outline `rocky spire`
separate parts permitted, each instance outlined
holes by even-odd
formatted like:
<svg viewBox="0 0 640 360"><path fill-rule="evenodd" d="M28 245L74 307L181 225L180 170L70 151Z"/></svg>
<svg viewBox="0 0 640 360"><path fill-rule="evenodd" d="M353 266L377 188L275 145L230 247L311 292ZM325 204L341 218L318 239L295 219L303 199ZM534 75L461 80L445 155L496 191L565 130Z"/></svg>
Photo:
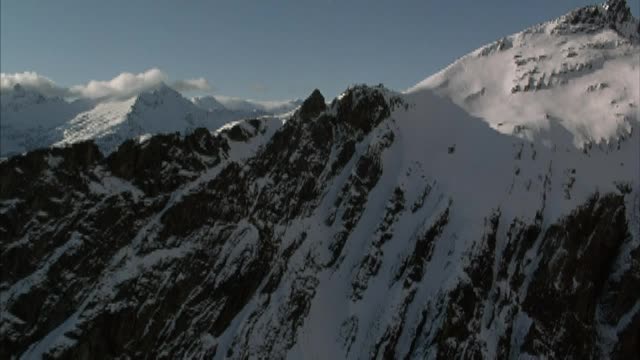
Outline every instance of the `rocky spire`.
<svg viewBox="0 0 640 360"><path fill-rule="evenodd" d="M635 40L640 39L640 22L634 18L628 5L626 0L609 0L601 5L595 6L586 6L575 10L571 12L564 18L564 22L560 24L560 27L571 32L584 31L591 32L607 28L614 30L624 37ZM571 28L569 29L564 28L568 23Z"/></svg>
<svg viewBox="0 0 640 360"><path fill-rule="evenodd" d="M612 24L617 24L626 22L632 19L631 11L626 1L627 0L608 0L603 6L606 13L607 20Z"/></svg>
<svg viewBox="0 0 640 360"><path fill-rule="evenodd" d="M308 119L317 116L318 114L326 109L326 105L324 97L318 89L315 89L312 93L303 103L300 108L300 117Z"/></svg>

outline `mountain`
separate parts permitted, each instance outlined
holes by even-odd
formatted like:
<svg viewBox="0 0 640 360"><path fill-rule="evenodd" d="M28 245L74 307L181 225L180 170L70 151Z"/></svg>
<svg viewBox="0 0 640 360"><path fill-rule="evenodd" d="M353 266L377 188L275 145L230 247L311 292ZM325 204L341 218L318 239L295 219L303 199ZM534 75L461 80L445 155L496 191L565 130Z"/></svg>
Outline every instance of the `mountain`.
<svg viewBox="0 0 640 360"><path fill-rule="evenodd" d="M494 129L505 134L519 133L520 137L533 138L548 137L556 134L548 128L555 126L567 132L577 146L589 146L602 142L608 142L630 134L633 120L638 118L640 93L638 78L640 63L638 59L639 25L624 1L610 1L607 6L594 6L578 9L556 20L541 24L483 47L460 59L439 73L432 76L410 89L409 93L428 89L450 99L470 113L483 119Z"/></svg>
<svg viewBox="0 0 640 360"><path fill-rule="evenodd" d="M206 96L204 97L195 97L191 99L194 105L207 112L211 116L221 120L227 123L232 122L236 120L269 115L270 113L256 108L238 109L230 109L226 107L212 96Z"/></svg>
<svg viewBox="0 0 640 360"><path fill-rule="evenodd" d="M195 97L191 99L194 104L200 108L208 111L212 111L229 110L213 96L204 96L202 97Z"/></svg>
<svg viewBox="0 0 640 360"><path fill-rule="evenodd" d="M35 91L25 89L19 85L15 85L11 92L0 93L0 156L4 157L8 155L30 150L40 147L44 144L51 144L62 136L56 129L77 114L87 109L91 104L79 101L70 103L59 97L46 97Z"/></svg>
<svg viewBox="0 0 640 360"><path fill-rule="evenodd" d="M489 44L404 93L363 85L353 86L328 104L316 89L293 114L237 121L214 132L198 128L185 136L166 134L127 142L105 157L92 140L64 147L38 150L0 162L1 305L2 316L0 356L28 358L309 358L633 358L640 347L640 143L638 112L623 112L610 103L595 108L585 84L604 83L601 97L633 103L633 91L627 82L640 51L635 34L625 31L638 21L625 15L626 3L612 0L604 5L584 8L506 39L521 39L505 46ZM536 71L549 73L566 59L564 46L570 42L578 54L567 59L598 58L600 63L549 85L513 91L514 55L536 51L550 59ZM585 107L602 115L598 124L581 113ZM497 81L479 72L503 70ZM501 111L491 112L491 100Z"/></svg>
<svg viewBox="0 0 640 360"><path fill-rule="evenodd" d="M80 100L68 102L61 98L50 98L31 90L26 90L19 85L10 92L2 95L2 146L0 150L1 157L5 157L40 148L52 146L60 146L93 139L104 153L111 153L125 140L153 134L178 132L186 133L198 127L204 127L214 130L227 123L245 118L270 115L284 110L289 111L295 106L295 102L283 102L281 107L266 108L258 103L253 111L244 109L230 109L217 102L213 97L201 98L197 101L190 101L168 86L162 84L155 89L144 92L128 99Z"/></svg>
<svg viewBox="0 0 640 360"><path fill-rule="evenodd" d="M92 109L77 115L71 120L63 131L63 139L53 145L61 145L93 139L103 152L109 153L115 150L124 140L137 138L144 135L175 132L188 133L198 127L216 129L226 123L229 119L219 119L212 116L207 112L197 107L179 93L165 85L157 89L143 93L133 98L121 101L110 101L102 102Z"/></svg>
<svg viewBox="0 0 640 360"><path fill-rule="evenodd" d="M196 97L191 100L197 104L201 104L208 109L214 109L222 107L234 111L241 111L257 113L262 112L269 114L281 114L289 112L299 107L302 103L302 99L275 101L264 101L250 100L232 97L222 96L206 96L204 97Z"/></svg>
<svg viewBox="0 0 640 360"><path fill-rule="evenodd" d="M205 96L201 97L195 97L191 99L195 105L216 115L216 117L227 118L231 121L240 119L267 115L284 114L296 109L301 105L302 100L268 101L258 101L229 97L224 97Z"/></svg>

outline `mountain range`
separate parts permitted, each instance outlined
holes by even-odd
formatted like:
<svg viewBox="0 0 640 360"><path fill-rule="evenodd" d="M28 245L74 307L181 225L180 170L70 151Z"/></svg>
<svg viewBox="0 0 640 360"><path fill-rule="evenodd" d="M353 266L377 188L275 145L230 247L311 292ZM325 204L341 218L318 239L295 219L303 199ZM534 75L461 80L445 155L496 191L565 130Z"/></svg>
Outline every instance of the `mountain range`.
<svg viewBox="0 0 640 360"><path fill-rule="evenodd" d="M47 97L34 90L26 89L18 84L10 91L4 92L0 98L1 102L0 115L2 119L0 137L0 157L6 157L41 148L52 146L60 146L86 140L94 140L105 154L112 152L125 140L162 133L179 132L185 134L198 127L203 127L214 130L227 123L245 118L271 115L288 112L299 106L300 100L273 102L260 102L224 97L220 97L225 106L213 96L199 97L188 100L167 85L162 84L153 89L125 99L101 99L97 100L83 99L68 101L59 97Z"/></svg>
<svg viewBox="0 0 640 360"><path fill-rule="evenodd" d="M32 151L0 161L1 306L1 358L376 358L433 359L634 358L640 351L640 26L623 0L609 0L605 4L584 7L479 48L402 93L380 86L354 85L328 103L317 89L289 114L244 119L226 124L171 134L135 116L152 113L168 99L169 88L132 100L128 121L161 134L129 139L106 153L100 138ZM215 112L219 105L209 98L190 101ZM195 127L205 120L195 113L185 126ZM143 132L127 127L120 139ZM175 95L172 102L187 104Z"/></svg>

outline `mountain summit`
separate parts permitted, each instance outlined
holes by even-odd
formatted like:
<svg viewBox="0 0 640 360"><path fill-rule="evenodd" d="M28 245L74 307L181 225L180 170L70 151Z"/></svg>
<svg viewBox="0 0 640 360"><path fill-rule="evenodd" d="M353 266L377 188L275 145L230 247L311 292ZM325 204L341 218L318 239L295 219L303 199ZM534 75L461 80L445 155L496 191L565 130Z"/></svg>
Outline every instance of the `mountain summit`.
<svg viewBox="0 0 640 360"><path fill-rule="evenodd" d="M640 23L634 18L628 5L625 0L610 0L603 4L596 6L589 6L572 11L564 17L562 22L571 25L572 29L577 30L591 32L605 28L609 28L617 32L628 39L640 40Z"/></svg>
<svg viewBox="0 0 640 360"><path fill-rule="evenodd" d="M614 142L621 137L629 136L638 116L640 94L638 86L638 40L636 35L628 38L627 33L619 31L639 22L629 15L625 1L612 1L603 6L590 6L573 11L558 19L540 24L483 47L463 57L439 73L429 77L410 89L409 93L430 90L450 99L470 113L481 118L498 132L551 142L564 142L558 137L570 137L576 146L585 147ZM623 22L609 23L608 14Z"/></svg>
<svg viewBox="0 0 640 360"><path fill-rule="evenodd" d="M633 16L629 7L626 0L608 0L605 4L601 5L606 12L606 15L608 19L610 24L617 25L625 24L625 23L633 21Z"/></svg>
<svg viewBox="0 0 640 360"><path fill-rule="evenodd" d="M302 104L300 108L300 116L309 118L317 115L321 112L326 109L326 105L324 97L317 88L312 93Z"/></svg>

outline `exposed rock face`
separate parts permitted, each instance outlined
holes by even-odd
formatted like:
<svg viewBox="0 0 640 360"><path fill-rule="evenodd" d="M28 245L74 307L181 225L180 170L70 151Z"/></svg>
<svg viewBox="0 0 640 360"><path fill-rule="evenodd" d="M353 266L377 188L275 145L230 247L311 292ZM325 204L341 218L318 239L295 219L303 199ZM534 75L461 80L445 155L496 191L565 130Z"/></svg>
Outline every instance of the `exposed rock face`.
<svg viewBox="0 0 640 360"><path fill-rule="evenodd" d="M627 0L609 0L605 3L604 7L607 13L607 17L612 24L623 23L632 20L633 16L632 17L631 11L626 1Z"/></svg>
<svg viewBox="0 0 640 360"><path fill-rule="evenodd" d="M614 30L626 37L636 40L640 40L640 24L633 16L626 0L609 0L602 5L585 7L574 11L567 15L565 19L567 24L571 25L573 31L582 31L593 32L605 28L609 28Z"/></svg>
<svg viewBox="0 0 640 360"><path fill-rule="evenodd" d="M356 86L326 108L322 95L315 91L296 113L254 155L240 161L229 155L256 140L266 129L262 120L250 120L214 135L202 129L188 136L160 135L141 143L129 141L105 159L91 142L60 149L40 150L0 163L2 298L1 357L104 358L127 357L166 358L187 357L274 358L303 356L306 346L342 357L401 358L517 358L525 355L570 358L626 357L639 349L640 316L637 290L640 286L640 248L632 227L638 224L638 191L633 184L623 192L598 193L596 189L574 209L558 216L545 210L554 193L548 189L556 178L547 173L539 195L543 200L534 217L517 216L505 209L487 207L479 232L465 233L460 226L466 203L457 202L438 182L438 174L414 176L422 165L411 164L406 175L393 169L395 152L407 136L398 118L412 110L404 98L381 87ZM454 153L440 150L452 160L466 152L464 146ZM459 242L456 235L473 234L466 242ZM318 337L306 338L306 331L315 331Z"/></svg>
<svg viewBox="0 0 640 360"><path fill-rule="evenodd" d="M301 117L309 119L314 117L326 109L325 99L322 95L319 90L315 89L312 93L303 103L300 108L299 113Z"/></svg>
<svg viewBox="0 0 640 360"><path fill-rule="evenodd" d="M227 145L223 139L212 136L207 130L200 128L184 138L177 134L153 136L141 145L132 140L128 140L106 159L107 167L113 175L131 182L147 194L152 195L173 190L185 182L194 178L199 173L220 163L222 153Z"/></svg>

